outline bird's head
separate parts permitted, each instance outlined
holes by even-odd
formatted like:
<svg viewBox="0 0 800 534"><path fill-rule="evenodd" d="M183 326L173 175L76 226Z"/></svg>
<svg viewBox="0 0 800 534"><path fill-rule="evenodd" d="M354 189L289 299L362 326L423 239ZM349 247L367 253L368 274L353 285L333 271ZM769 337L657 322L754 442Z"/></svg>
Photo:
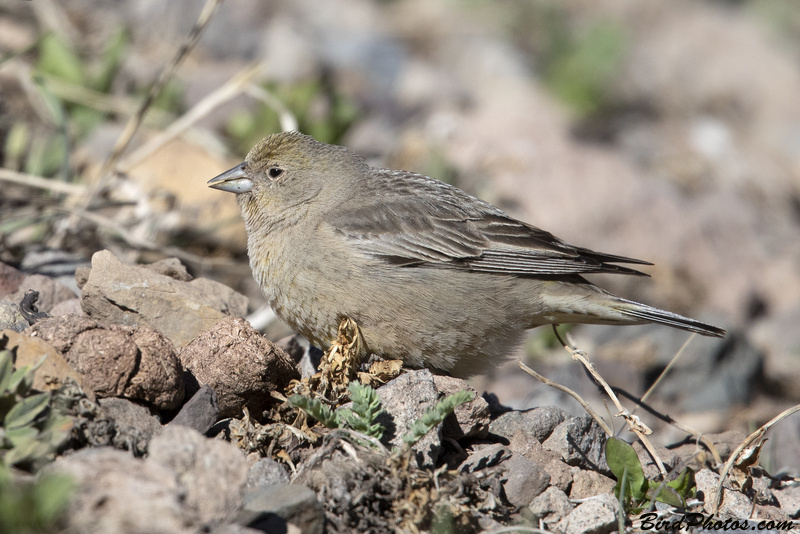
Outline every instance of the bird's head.
<svg viewBox="0 0 800 534"><path fill-rule="evenodd" d="M288 212L310 202L332 203L368 170L367 164L356 154L344 147L326 144L297 132L285 132L271 135L263 139L250 150L244 162L210 180L207 184L213 188L237 194L245 221L258 213L259 217L282 217Z"/></svg>

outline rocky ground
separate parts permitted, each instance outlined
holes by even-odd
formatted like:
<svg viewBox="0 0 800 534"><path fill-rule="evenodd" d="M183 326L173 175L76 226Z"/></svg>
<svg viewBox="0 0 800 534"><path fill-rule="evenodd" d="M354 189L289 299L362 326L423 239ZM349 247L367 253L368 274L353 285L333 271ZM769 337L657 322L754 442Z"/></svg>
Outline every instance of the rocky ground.
<svg viewBox="0 0 800 534"><path fill-rule="evenodd" d="M0 323L22 366L48 354L33 386L73 398L74 435L48 470L69 473L79 484L66 517L76 531L183 532L294 528L313 531L493 529L513 524L573 532L603 532L617 529L613 478L602 453L606 436L576 401L521 372L517 359L576 391L610 422L615 409L548 332L535 332L510 362L468 384L416 370L378 387L392 431L371 447L344 432L305 428L282 402L292 381L309 372L311 350L268 313L247 265L242 224L233 197L204 187L207 180L237 163L260 137L293 124L324 141L346 144L375 163L443 178L576 245L652 261L651 279L599 278L595 282L627 296L729 328L726 340L694 339L638 413L654 431L651 438L670 473L692 465L699 491L690 506L709 513L708 497L723 460L748 434L800 400L800 274L800 99L800 9L781 1L621 3L587 2L299 1L229 0L220 6L120 156L104 167L153 80L172 59L200 14L201 3L36 1L0 5L0 182ZM631 409L686 341L687 334L660 327L580 327L569 332ZM720 517L800 519L795 477L800 476L800 425L796 414L770 428L752 479L728 480ZM402 430L445 394L466 389L479 395L430 433L414 453L391 455ZM652 412L666 414L717 444L719 459ZM21 302L30 288L39 292L37 313ZM657 472L641 446L637 450L649 478ZM401 401L413 385L415 404Z"/></svg>

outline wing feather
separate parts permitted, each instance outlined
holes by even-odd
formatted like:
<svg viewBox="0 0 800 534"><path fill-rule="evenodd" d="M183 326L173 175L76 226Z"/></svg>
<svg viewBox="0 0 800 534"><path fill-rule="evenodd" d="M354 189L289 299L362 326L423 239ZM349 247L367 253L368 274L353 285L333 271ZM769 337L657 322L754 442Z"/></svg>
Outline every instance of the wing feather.
<svg viewBox="0 0 800 534"><path fill-rule="evenodd" d="M323 221L361 253L395 265L466 270L481 272L523 276L540 276L591 273L645 274L615 263L650 265L645 261L602 253L570 245L545 231L510 217L500 210L453 187L421 175L376 169L376 182L362 191L362 209L345 211L333 210Z"/></svg>

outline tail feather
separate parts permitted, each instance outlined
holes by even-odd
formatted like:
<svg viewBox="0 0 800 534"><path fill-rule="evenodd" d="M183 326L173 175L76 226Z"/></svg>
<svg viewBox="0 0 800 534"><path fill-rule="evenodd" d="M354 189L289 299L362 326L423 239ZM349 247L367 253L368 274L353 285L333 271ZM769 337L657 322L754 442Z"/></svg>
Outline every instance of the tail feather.
<svg viewBox="0 0 800 534"><path fill-rule="evenodd" d="M658 323L712 337L724 337L726 333L725 330L696 320L663 310L646 305L620 298L618 301L620 305L615 306L620 313L638 319L650 322Z"/></svg>

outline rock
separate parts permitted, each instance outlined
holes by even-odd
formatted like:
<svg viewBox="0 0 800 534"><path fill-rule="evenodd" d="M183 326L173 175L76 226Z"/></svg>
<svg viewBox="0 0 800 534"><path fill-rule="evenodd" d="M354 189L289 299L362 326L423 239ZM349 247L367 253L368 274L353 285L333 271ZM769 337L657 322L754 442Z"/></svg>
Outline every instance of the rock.
<svg viewBox="0 0 800 534"><path fill-rule="evenodd" d="M554 459L544 465L544 469L550 476L551 485L565 492L569 491L573 482L573 478L576 473L580 471L579 467L569 465L559 459Z"/></svg>
<svg viewBox="0 0 800 534"><path fill-rule="evenodd" d="M288 384L290 380L300 378L293 361L275 345L264 337L242 318L226 317L181 349L180 359L184 367L202 384L211 387L217 395L220 417L235 417L241 415L245 405L254 417L259 418L272 402L270 391L282 391Z"/></svg>
<svg viewBox="0 0 800 534"><path fill-rule="evenodd" d="M570 415L560 408L553 406L546 406L520 411L510 411L502 414L492 421L489 427L489 432L510 440L517 431L521 430L541 442L545 441L559 424L568 419Z"/></svg>
<svg viewBox="0 0 800 534"><path fill-rule="evenodd" d="M285 531L288 522L298 526L304 534L322 534L325 522L324 512L314 492L306 486L290 484L274 484L268 486L260 487L246 495L243 510L239 516L239 522L264 532L276 532Z"/></svg>
<svg viewBox="0 0 800 534"><path fill-rule="evenodd" d="M793 519L800 519L800 486L794 485L790 485L777 489L773 489L773 494L780 505L781 510Z"/></svg>
<svg viewBox="0 0 800 534"><path fill-rule="evenodd" d="M492 444L473 453L463 462L459 468L460 473L474 473L489 467L492 467L512 457L511 451L505 446L501 444Z"/></svg>
<svg viewBox="0 0 800 534"><path fill-rule="evenodd" d="M212 327L225 317L245 315L247 310L247 298L222 284L201 278L189 281L182 281L160 274L146 267L125 265L108 251L99 251L92 258L92 269L82 289L81 302L83 310L89 317L110 322L134 326L149 326L162 332L177 347L185 346L201 332Z"/></svg>
<svg viewBox="0 0 800 534"><path fill-rule="evenodd" d="M604 431L589 414L582 416L574 417L559 424L548 439L542 444L544 448L559 453L563 460L571 465L578 465L582 467L599 471L605 473L610 473L605 457L604 449L607 437Z"/></svg>
<svg viewBox="0 0 800 534"><path fill-rule="evenodd" d="M219 524L233 519L240 509L247 476L247 465L242 451L229 442L207 438L190 428L179 426L167 426L161 434L153 438L149 447L148 462L157 464L173 473L183 496L183 505L189 514L202 524Z"/></svg>
<svg viewBox="0 0 800 534"><path fill-rule="evenodd" d="M528 507L531 512L545 523L549 525L559 521L573 510L573 506L565 493L561 490L555 487L551 486L533 500Z"/></svg>
<svg viewBox="0 0 800 534"><path fill-rule="evenodd" d="M0 330L12 330L17 332L21 332L29 326L29 324L22 315L19 308L19 303L13 303L12 301L4 299L5 300L0 300Z"/></svg>
<svg viewBox="0 0 800 534"><path fill-rule="evenodd" d="M156 532L166 534L189 534L197 532L197 522L185 512L182 491L173 473L158 463L134 458L130 453L103 447L82 449L68 456L60 457L44 471L68 475L77 485L64 516L69 531L93 534L117 533L122 534L137 534L147 532Z"/></svg>
<svg viewBox="0 0 800 534"><path fill-rule="evenodd" d="M580 504L574 509L555 526L554 531L569 534L603 534L613 532L617 526L617 516L619 508L619 503L613 494L604 494L595 499L591 499Z"/></svg>
<svg viewBox="0 0 800 534"><path fill-rule="evenodd" d="M37 365L43 356L45 358L41 365L34 374L33 388L43 391L56 390L63 384L66 378L74 380L90 398L94 399L94 395L91 390L83 386L83 380L80 374L73 368L56 348L44 339L21 334L11 330L4 330L0 335L8 338L7 349L16 349L16 367L31 366Z"/></svg>
<svg viewBox="0 0 800 534"><path fill-rule="evenodd" d="M74 315L78 316L83 315L83 311L81 307L80 300L77 296L60 302L54 305L50 311L50 317L56 317L64 315Z"/></svg>
<svg viewBox="0 0 800 534"><path fill-rule="evenodd" d="M298 334L294 334L280 339L276 343L297 365L302 378L307 378L312 376L316 373L322 357L324 353L322 350L312 345L304 338Z"/></svg>
<svg viewBox="0 0 800 534"><path fill-rule="evenodd" d="M738 491L723 488L722 500L719 509L716 514L720 518L725 519L730 517L737 518L746 518L750 516L752 504L746 495ZM704 510L709 514L713 513L712 504L716 494L716 488L719 481L719 475L713 472L709 469L703 469L695 473L695 479L698 495L704 502Z"/></svg>
<svg viewBox="0 0 800 534"><path fill-rule="evenodd" d="M583 470L579 470L573 474L573 481L569 495L570 499L575 500L584 499L611 492L616 485L616 481L595 471Z"/></svg>
<svg viewBox="0 0 800 534"><path fill-rule="evenodd" d="M523 454L527 458L537 462L541 465L544 465L552 460L561 458L559 454L544 448L542 444L534 437L524 430L518 430L508 441L508 446L514 454Z"/></svg>
<svg viewBox="0 0 800 534"><path fill-rule="evenodd" d="M413 423L438 402L439 397L432 375L428 369L413 370L403 374L377 389L378 394L385 412L377 419L386 429L383 440L392 446L401 447L403 443L403 437L407 434ZM416 443L413 448L419 466L434 466L441 452L441 423Z"/></svg>
<svg viewBox="0 0 800 534"><path fill-rule="evenodd" d="M506 480L503 484L504 491L509 502L517 508L528 506L534 498L543 492L549 486L550 478L546 471L537 463L528 459L521 455L513 455L507 461L503 462L502 466Z"/></svg>
<svg viewBox="0 0 800 534"><path fill-rule="evenodd" d="M259 458L249 467L246 488L250 490L262 487L274 485L289 484L289 475L285 467L280 463L270 458Z"/></svg>
<svg viewBox="0 0 800 534"><path fill-rule="evenodd" d="M24 273L11 266L0 261L0 298L7 297L16 293L26 276Z"/></svg>
<svg viewBox="0 0 800 534"><path fill-rule="evenodd" d="M179 259L174 257L172 258L166 258L149 264L143 265L143 267L161 275L166 276L175 280L187 282L192 280L193 278L188 272L185 266L181 263Z"/></svg>
<svg viewBox="0 0 800 534"><path fill-rule="evenodd" d="M97 400L101 410L100 417L113 420L116 425L116 434L127 435L140 434L145 444L150 441L151 437L160 434L163 428L158 419L150 413L148 409L124 398L109 397ZM140 449L146 450L146 446ZM133 450L131 447L126 449Z"/></svg>
<svg viewBox="0 0 800 534"><path fill-rule="evenodd" d="M472 392L475 396L473 400L458 406L443 422L442 436L456 440L467 438L483 439L487 436L490 420L490 416L488 404L485 399L478 395L476 390L464 380L452 377L440 375L433 375L434 385L441 395L446 396L464 390Z"/></svg>
<svg viewBox="0 0 800 534"><path fill-rule="evenodd" d="M208 385L204 385L184 404L179 412L169 424L172 425L179 425L194 429L204 435L216 423L219 414L219 410L216 393Z"/></svg>
<svg viewBox="0 0 800 534"><path fill-rule="evenodd" d="M60 352L81 377L83 385L100 397L120 396L144 401L159 409L171 410L176 408L183 399L184 393L183 375L181 366L172 344L160 332L148 327L131 327L120 325L105 326L87 317L64 316L42 320L25 332L47 340Z"/></svg>

